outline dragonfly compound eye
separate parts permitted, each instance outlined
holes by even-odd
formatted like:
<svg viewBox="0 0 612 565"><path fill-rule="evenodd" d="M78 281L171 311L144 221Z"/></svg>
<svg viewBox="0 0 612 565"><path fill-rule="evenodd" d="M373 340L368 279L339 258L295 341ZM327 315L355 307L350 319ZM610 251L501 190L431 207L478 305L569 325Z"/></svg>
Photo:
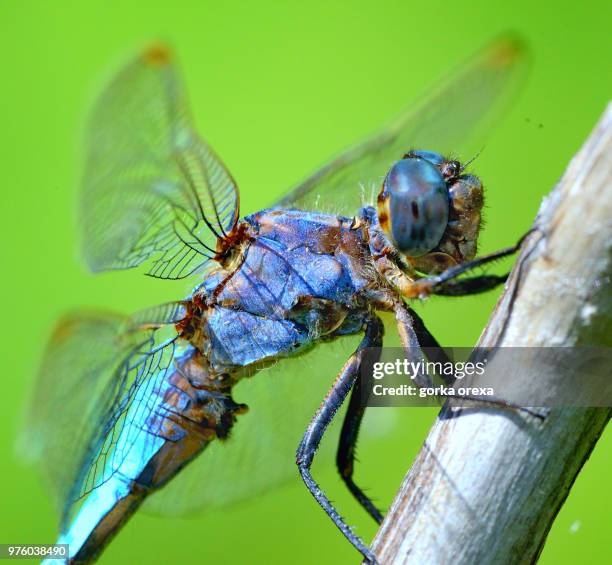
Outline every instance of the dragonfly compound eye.
<svg viewBox="0 0 612 565"><path fill-rule="evenodd" d="M415 156L410 156L395 163L385 178L378 200L378 210L380 223L399 251L408 256L416 257L429 253L440 241L447 226L449 211L449 195L445 180L437 167L429 161Z"/></svg>

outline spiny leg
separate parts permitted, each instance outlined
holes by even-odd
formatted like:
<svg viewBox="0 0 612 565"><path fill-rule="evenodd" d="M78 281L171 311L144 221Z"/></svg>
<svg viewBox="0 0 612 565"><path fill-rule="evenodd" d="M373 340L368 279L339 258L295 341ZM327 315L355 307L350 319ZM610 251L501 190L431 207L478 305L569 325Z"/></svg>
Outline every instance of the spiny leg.
<svg viewBox="0 0 612 565"><path fill-rule="evenodd" d="M500 285L505 283L508 277L509 273L502 275L485 275L467 278L461 280L445 282L433 288L432 294L444 296L463 296L477 294L491 290Z"/></svg>
<svg viewBox="0 0 612 565"><path fill-rule="evenodd" d="M513 246L483 256L468 262L454 266L437 275L428 276L415 281L411 294L415 297L432 294L451 295L455 296L480 293L492 289L506 281L508 274L499 276L495 275L485 275L457 281L452 280L465 273L489 263L514 254L519 250L524 240L532 232L528 232Z"/></svg>
<svg viewBox="0 0 612 565"><path fill-rule="evenodd" d="M372 377L370 372L360 371L352 391L348 407L341 430L336 460L337 467L341 477L349 490L362 507L369 513L378 524L382 523L383 518L382 514L367 495L356 485L353 479L355 456L355 450L360 427L365 410L367 401L372 389ZM380 333L374 336L373 342L368 346L378 349L374 363L380 359L380 349L382 345L383 326L381 324ZM380 323L378 317L376 323Z"/></svg>
<svg viewBox="0 0 612 565"><path fill-rule="evenodd" d="M415 312L408 308L403 301L398 301L394 307L397 329L404 352L410 361L417 363L423 360L424 356L418 336L414 327L419 325L416 320L420 320L423 328L422 320L416 316ZM433 385L428 375L422 372L420 372L413 376L415 384L420 388L432 387ZM427 332L432 339L434 338Z"/></svg>
<svg viewBox="0 0 612 565"><path fill-rule="evenodd" d="M429 331L425 325L421 317L412 309L406 306L408 312L411 319L411 325L414 331L420 347L424 348L428 359L433 362L438 362L445 364L452 361L435 338ZM445 384L452 385L456 380L454 376L445 374L440 376Z"/></svg>
<svg viewBox="0 0 612 565"><path fill-rule="evenodd" d="M319 446L325 431L355 383L360 371L366 348L371 347L378 343L382 337L383 329L382 323L378 317L374 316L366 324L365 335L357 349L348 360L334 382L330 390L309 425L297 450L296 461L300 474L310 492L340 530L356 549L371 563L376 563L376 559L371 551L358 536L354 534L313 478L310 470L315 454Z"/></svg>
<svg viewBox="0 0 612 565"><path fill-rule="evenodd" d="M415 328L415 319L418 318L415 313L406 306L402 301L398 301L395 306L395 314L398 331L402 345L406 354L412 359L418 361L423 360L423 354ZM533 410L496 397L484 397L468 395L462 395L448 394L443 397L476 402L510 410L524 412L541 420L545 420L545 416ZM420 388L433 387L431 380L427 374L420 372L414 378L415 384Z"/></svg>
<svg viewBox="0 0 612 565"><path fill-rule="evenodd" d="M351 393L349 404L342 427L336 461L339 472L347 487L364 509L380 524L383 518L382 514L367 495L355 484L352 478L354 470L355 450L359 431L369 395L372 389L372 382L371 375L366 375L362 370ZM410 314L417 339L422 347L426 348L427 357L430 361L449 362L449 358L438 342L426 327L423 321L412 309L408 309ZM443 379L448 384L453 384L455 380L452 375L443 375ZM372 347L382 347L382 339L380 343L372 345ZM369 380L364 381L368 376Z"/></svg>

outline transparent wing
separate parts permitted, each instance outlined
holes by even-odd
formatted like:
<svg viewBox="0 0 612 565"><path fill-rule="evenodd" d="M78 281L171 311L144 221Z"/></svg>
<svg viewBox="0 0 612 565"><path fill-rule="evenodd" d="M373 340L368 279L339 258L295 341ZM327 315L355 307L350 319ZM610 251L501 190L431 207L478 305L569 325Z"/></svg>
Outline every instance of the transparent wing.
<svg viewBox="0 0 612 565"><path fill-rule="evenodd" d="M504 37L491 44L432 93L422 102L416 104L374 137L340 155L291 191L275 205L280 208L293 208L353 216L361 206L374 203L382 181L391 164L411 149L426 149L449 155L472 158L482 146L486 129L492 125L493 120L514 96L526 65L525 49L518 39Z"/></svg>
<svg viewBox="0 0 612 565"><path fill-rule="evenodd" d="M249 413L239 416L227 441L212 442L203 453L162 489L147 499L143 507L153 513L167 515L185 515L204 508L208 509L231 504L255 496L288 480L298 480L295 452L307 426L343 365L356 348L361 338L357 335L344 337L332 342L320 344L305 354L298 357L285 359L238 384L233 395L236 401L249 405ZM331 465L338 445L338 436L345 408L344 406L325 436L315 462L316 467Z"/></svg>
<svg viewBox="0 0 612 565"><path fill-rule="evenodd" d="M300 296L326 296L326 273L332 271L321 253L307 250L303 239L296 243L300 249L289 252L273 240L261 238L252 243L239 271L226 281L218 299L221 304L231 299L218 324L206 328L218 350L210 352L210 358L228 358L238 363L274 358L275 364L238 383L232 391L233 400L249 405L249 412L238 417L227 441L213 442L200 457L191 463L160 492L147 501L149 507L162 512L186 513L201 507L209 508L234 502L257 494L289 478L296 479L295 452L302 435L344 363L356 348L363 336L357 335L342 337L327 343L315 342L326 323L334 326L333 302L321 298L322 317L316 322L310 317L309 332L297 330L302 315L295 305ZM317 458L318 465L331 462L327 456L336 450L333 430L327 435ZM304 351L300 356L279 358L278 351L291 351ZM316 314L311 302L307 314ZM287 319L287 312L291 312L294 321ZM339 414L336 425L340 427L342 418Z"/></svg>
<svg viewBox="0 0 612 565"><path fill-rule="evenodd" d="M239 416L227 441L214 442L165 487L146 501L145 505L153 512L183 514L203 508L229 504L258 494L288 479L297 479L295 453L304 432L341 368L357 347L362 335L343 336L328 342L320 342L296 357L276 358L276 352L291 350L291 344L309 347L316 340L318 323L311 321L309 327L313 333L296 335L296 326L285 317L298 296L326 296L323 280L328 269L317 252L285 253L273 241L260 239L252 243L239 271L227 282L218 300L223 303L226 290L234 302L240 305L240 310L227 309L223 324L216 325L225 335L210 336L222 351L211 351L211 357L227 357L242 362L246 359L277 359L275 364L238 383L231 393L235 401L249 405L249 412ZM343 419L342 411L327 434L317 456L317 466L330 464L338 443L336 438ZM320 324L330 323L327 317L332 310L324 309ZM301 315L294 309L297 321Z"/></svg>
<svg viewBox="0 0 612 565"><path fill-rule="evenodd" d="M153 398L174 356L177 342L173 324L184 317L183 305L175 303L138 314L134 319L114 315L81 313L66 318L57 328L46 351L36 385L28 425L21 440L21 449L28 458L39 463L49 479L63 513L63 523L70 519L80 499L110 478L134 443L146 435L140 427L132 424L138 411L147 411L149 399ZM140 441L145 450L147 441Z"/></svg>
<svg viewBox="0 0 612 565"><path fill-rule="evenodd" d="M82 184L81 207L85 257L92 270L125 269L147 262L149 275L161 278L183 278L206 267L225 243L231 241L230 235L238 220L239 200L236 183L208 145L199 138L192 125L184 92L169 52L163 47L153 47L126 66L109 85L93 108L86 132L86 160Z"/></svg>

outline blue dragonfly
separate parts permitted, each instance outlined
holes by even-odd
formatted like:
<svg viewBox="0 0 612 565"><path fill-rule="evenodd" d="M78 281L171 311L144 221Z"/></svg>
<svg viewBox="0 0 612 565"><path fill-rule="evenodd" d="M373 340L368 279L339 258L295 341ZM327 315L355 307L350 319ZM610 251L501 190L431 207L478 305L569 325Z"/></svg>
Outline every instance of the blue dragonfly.
<svg viewBox="0 0 612 565"><path fill-rule="evenodd" d="M130 62L109 84L93 108L87 128L86 155L80 206L86 262L93 271L140 268L158 279L187 279L193 290L186 298L128 316L84 311L67 317L57 326L44 357L24 444L47 476L62 509L59 542L70 545L69 562L92 562L140 505L180 513L222 505L268 489L298 471L310 492L349 542L372 564L377 560L365 542L352 531L312 475L311 466L324 434L345 403L336 460L343 482L368 513L380 524L383 514L353 480L355 446L368 392L359 372L366 350L382 347L384 329L379 313L391 313L407 355L421 359L421 346L438 346L409 301L434 294L459 296L485 291L503 283L506 276L470 274L473 268L517 251L518 244L475 260L484 194L481 181L447 153L463 150L488 127L515 90L524 66L524 51L518 41L504 37L483 50L430 95L369 140L340 155L269 208L241 218L237 184L208 144L196 133L172 55L165 46L153 46ZM332 342L351 348L336 376L317 373L317 355Z"/></svg>

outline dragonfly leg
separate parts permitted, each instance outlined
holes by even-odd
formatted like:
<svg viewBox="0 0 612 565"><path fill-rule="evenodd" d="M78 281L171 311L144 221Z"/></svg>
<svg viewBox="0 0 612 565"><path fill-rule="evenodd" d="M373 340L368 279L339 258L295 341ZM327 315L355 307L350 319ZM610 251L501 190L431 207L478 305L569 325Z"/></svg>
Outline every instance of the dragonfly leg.
<svg viewBox="0 0 612 565"><path fill-rule="evenodd" d="M353 479L356 445L360 427L366 406L366 400L363 396L372 390L372 376L361 371L358 376L352 391L344 421L341 429L336 460L337 467L341 477L349 490L362 507L369 513L378 524L382 523L383 515L366 494L356 484ZM382 330L369 346L377 348L382 347ZM379 351L378 356L374 361L381 357Z"/></svg>
<svg viewBox="0 0 612 565"><path fill-rule="evenodd" d="M346 415L342 427L336 461L339 472L348 489L362 506L373 518L379 525L382 521L383 515L370 499L353 481L355 450L361 423L366 408L367 400L363 396L372 390L371 377L370 382L362 380L368 376L361 372L352 390ZM421 346L426 348L426 354L430 361L438 361L444 363L450 361L444 350L426 327L423 321L412 309L408 308L412 321L412 327ZM455 378L451 375L442 375L447 385L454 384ZM372 347L382 347L382 340L378 343Z"/></svg>
<svg viewBox="0 0 612 565"><path fill-rule="evenodd" d="M398 301L394 307L394 312L400 341L408 360L417 363L423 359L424 354L421 348L421 343L415 328L423 329L425 327L421 319L402 301ZM433 383L427 374L420 372L414 376L414 384L420 388L433 387ZM428 335L434 340L433 336L426 330Z"/></svg>
<svg viewBox="0 0 612 565"><path fill-rule="evenodd" d="M425 327L421 319L404 302L400 301L395 305L395 314L398 331L402 345L408 358L417 362L423 358L423 353L419 337L422 336L426 339L435 339L426 329L428 337L422 331ZM485 397L466 395L446 394L443 399L454 399L471 401L509 410L523 412L544 421L545 416L538 412L526 407L521 406L503 399L491 396ZM433 387L431 380L425 373L421 372L414 377L414 382L419 388L428 387Z"/></svg>
<svg viewBox="0 0 612 565"><path fill-rule="evenodd" d="M421 317L412 309L406 306L411 320L411 325L416 335L416 339L420 347L425 348L426 355L431 362L437 362L446 363L452 361L433 335L430 333ZM456 379L453 375L441 375L441 377L447 385L453 385Z"/></svg>
<svg viewBox="0 0 612 565"><path fill-rule="evenodd" d="M486 275L455 281L457 277L476 268L508 256L512 255L518 251L526 237L532 232L526 234L514 245L475 259L471 261L454 266L437 275L425 277L414 282L405 294L407 298L423 297L431 294L450 295L456 296L480 293L492 289L506 281L508 274L499 276L495 275Z"/></svg>
<svg viewBox="0 0 612 565"><path fill-rule="evenodd" d="M356 535L336 510L331 502L313 478L310 469L317 449L328 426L353 387L359 375L366 348L375 346L382 339L383 327L381 320L376 316L372 316L367 323L364 337L359 346L346 363L334 382L329 392L310 423L297 450L296 461L301 476L310 492L340 530L356 549L371 563L377 563L374 555L361 539Z"/></svg>
<svg viewBox="0 0 612 565"><path fill-rule="evenodd" d="M502 284L507 280L509 273L502 275L485 275L467 278L456 281L450 281L434 287L432 294L446 296L463 296L477 294L491 290Z"/></svg>

